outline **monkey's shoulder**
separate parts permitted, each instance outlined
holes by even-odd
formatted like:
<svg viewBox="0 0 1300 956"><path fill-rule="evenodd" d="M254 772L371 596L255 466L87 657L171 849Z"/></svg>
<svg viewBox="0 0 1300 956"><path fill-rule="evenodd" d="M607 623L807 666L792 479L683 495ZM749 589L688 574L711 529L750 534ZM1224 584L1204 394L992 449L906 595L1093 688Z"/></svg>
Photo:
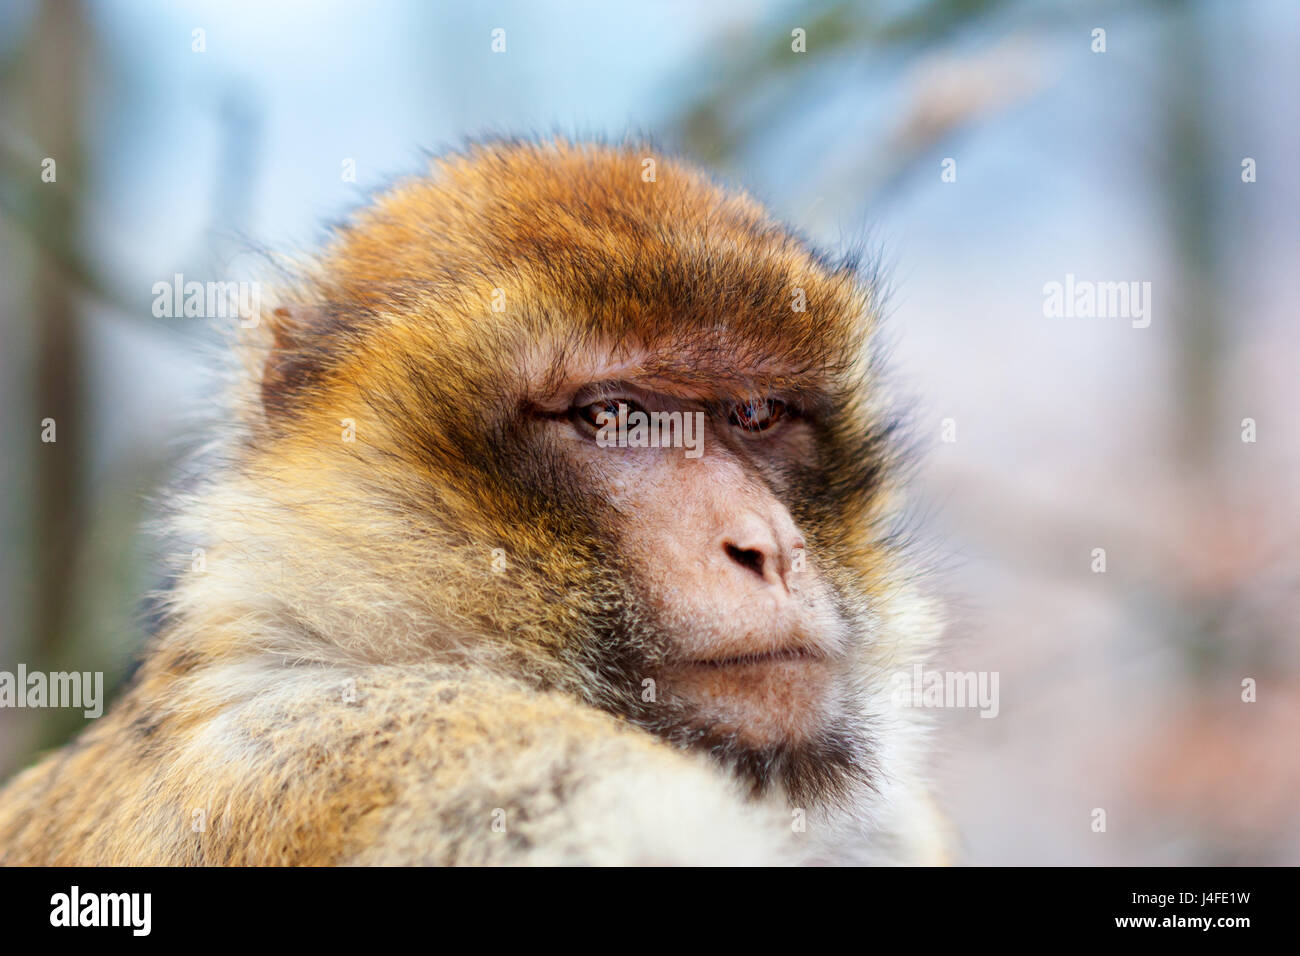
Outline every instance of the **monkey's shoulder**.
<svg viewBox="0 0 1300 956"><path fill-rule="evenodd" d="M164 689L147 679L131 690L99 724L19 778L0 796L0 835L8 842L7 862L224 864L596 862L704 862L726 859L765 859L781 828L761 823L725 776L711 765L569 695L542 690L487 669L448 665L348 667L279 666L247 661L197 668Z"/></svg>
<svg viewBox="0 0 1300 956"><path fill-rule="evenodd" d="M746 804L732 779L700 755L685 753L651 734L570 695L541 689L489 669L463 664L384 666L305 675L301 680L315 689L261 699L242 725L251 740L264 741L269 754L310 754L312 759L295 761L318 779L309 787L312 801L336 793L338 809L324 816L343 816L362 800L374 806L338 851L338 862L399 864L580 863L770 861L787 834L783 819ZM239 754L247 744L235 739L226 744Z"/></svg>

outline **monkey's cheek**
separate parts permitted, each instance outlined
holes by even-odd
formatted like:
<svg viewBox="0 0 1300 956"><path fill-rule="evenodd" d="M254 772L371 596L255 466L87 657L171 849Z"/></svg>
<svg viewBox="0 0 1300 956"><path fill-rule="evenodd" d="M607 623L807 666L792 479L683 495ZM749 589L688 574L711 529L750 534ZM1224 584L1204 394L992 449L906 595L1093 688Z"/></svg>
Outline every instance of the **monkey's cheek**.
<svg viewBox="0 0 1300 956"><path fill-rule="evenodd" d="M754 662L721 667L688 665L664 675L667 688L693 705L701 718L714 730L735 735L747 745L761 747L800 742L814 736L830 719L834 680L832 664L822 660Z"/></svg>

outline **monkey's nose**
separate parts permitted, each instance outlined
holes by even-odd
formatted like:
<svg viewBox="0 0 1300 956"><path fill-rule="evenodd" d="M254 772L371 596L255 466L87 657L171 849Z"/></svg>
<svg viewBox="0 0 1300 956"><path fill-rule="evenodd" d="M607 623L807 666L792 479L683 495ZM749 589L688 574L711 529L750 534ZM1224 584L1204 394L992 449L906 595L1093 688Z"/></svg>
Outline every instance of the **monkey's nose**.
<svg viewBox="0 0 1300 956"><path fill-rule="evenodd" d="M755 515L746 517L721 542L723 550L732 563L759 578L764 583L788 589L787 575L790 563L788 556L784 554L776 534L766 521Z"/></svg>
<svg viewBox="0 0 1300 956"><path fill-rule="evenodd" d="M754 548L742 548L728 542L724 547L728 555L733 561L756 574L761 578L766 579L770 559L762 550Z"/></svg>

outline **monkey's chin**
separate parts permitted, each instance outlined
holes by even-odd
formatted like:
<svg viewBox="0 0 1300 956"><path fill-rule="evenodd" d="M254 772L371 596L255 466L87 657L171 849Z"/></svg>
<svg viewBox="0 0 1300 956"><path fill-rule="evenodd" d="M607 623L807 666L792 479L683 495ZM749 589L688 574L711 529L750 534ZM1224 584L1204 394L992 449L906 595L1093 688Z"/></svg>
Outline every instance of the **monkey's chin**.
<svg viewBox="0 0 1300 956"><path fill-rule="evenodd" d="M799 744L816 736L830 720L835 672L830 660L801 656L769 656L718 662L694 662L678 664L663 676L668 690L692 705L697 715L715 731L727 734L746 746L762 748Z"/></svg>

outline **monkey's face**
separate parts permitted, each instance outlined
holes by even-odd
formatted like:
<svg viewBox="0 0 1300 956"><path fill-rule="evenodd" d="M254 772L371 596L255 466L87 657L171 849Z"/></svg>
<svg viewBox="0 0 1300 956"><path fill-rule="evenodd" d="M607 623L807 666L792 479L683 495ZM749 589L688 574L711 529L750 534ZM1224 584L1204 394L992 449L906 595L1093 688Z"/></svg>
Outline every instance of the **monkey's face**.
<svg viewBox="0 0 1300 956"><path fill-rule="evenodd" d="M336 460L369 508L346 550L383 556L367 564L391 571L363 612L375 617L397 606L427 645L467 636L470 643L507 648L551 686L559 684L670 739L705 747L749 772L759 785L778 778L792 790L822 788L872 762L871 709L863 697L865 650L892 571L876 530L883 508L889 427L874 410L865 345L872 304L853 269L829 265L742 195L725 192L688 167L662 163L657 182L639 180L636 151L558 146L515 148L447 163L434 178L396 189L339 236L310 310L279 313L261 392L276 442L297 431L311 487L341 487L317 476ZM355 442L340 447L335 438L339 419L355 420ZM295 514L326 508L326 501L300 495Z"/></svg>
<svg viewBox="0 0 1300 956"><path fill-rule="evenodd" d="M647 633L622 635L625 653L632 638L638 639L644 678L628 691L645 696L652 707L660 693L684 705L697 725L752 747L775 747L810 740L834 720L851 629L788 502L799 492L799 476L818 455L811 412L798 396L767 392L741 393L682 385L667 377L637 381L628 370L651 365L646 356L625 357L623 362L585 370L584 379L535 407L560 455L575 468L599 523L616 548Z"/></svg>
<svg viewBox="0 0 1300 956"><path fill-rule="evenodd" d="M567 655L603 676L609 706L672 739L704 746L751 772L761 786L774 777L807 793L871 762L863 704L856 693L871 601L871 577L854 564L862 492L875 485L880 460L871 423L853 419L853 402L827 388L823 377L782 372L780 355L766 354L739 368L736 349L679 350L671 344L662 348L569 349L547 391L533 391L524 403L524 442L531 445L529 483L552 482L548 500L592 519L592 552L607 563L602 581L577 588L607 587L598 627L578 634ZM706 354L729 356L726 368L711 369Z"/></svg>

